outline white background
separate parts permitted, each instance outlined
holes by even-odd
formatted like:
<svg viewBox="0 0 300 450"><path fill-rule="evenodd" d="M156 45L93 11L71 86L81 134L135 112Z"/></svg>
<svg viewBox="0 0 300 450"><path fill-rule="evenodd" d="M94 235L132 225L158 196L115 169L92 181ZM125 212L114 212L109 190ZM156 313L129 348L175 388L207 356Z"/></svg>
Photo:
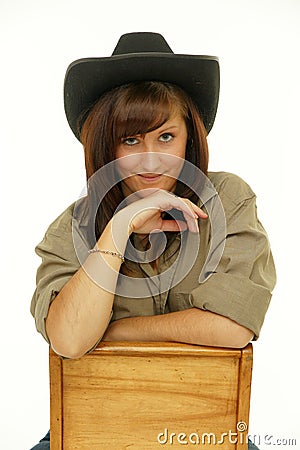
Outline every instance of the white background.
<svg viewBox="0 0 300 450"><path fill-rule="evenodd" d="M162 0L140 1L52 0L0 0L1 62L0 76L1 214L1 348L0 447L6 450L29 450L49 428L48 347L36 330L29 311L31 296L35 287L35 274L39 261L33 250L52 220L79 196L85 181L83 151L68 127L63 110L63 79L68 64L77 58L93 56L110 56L120 35L132 31L153 31L162 33L175 53L208 54L219 56L221 68L221 89L219 109L214 127L209 137L210 151L210 170L223 170L237 173L249 183L258 196L259 215L269 235L278 271L278 282L260 339L254 345L255 356L253 377L250 434L272 435L277 439L296 439L300 449L299 418L299 370L296 364L299 357L299 234L299 134L300 74L299 55L300 33L300 2L296 0L209 0ZM271 446L261 443L260 449L267 449ZM278 448L297 448L282 445Z"/></svg>

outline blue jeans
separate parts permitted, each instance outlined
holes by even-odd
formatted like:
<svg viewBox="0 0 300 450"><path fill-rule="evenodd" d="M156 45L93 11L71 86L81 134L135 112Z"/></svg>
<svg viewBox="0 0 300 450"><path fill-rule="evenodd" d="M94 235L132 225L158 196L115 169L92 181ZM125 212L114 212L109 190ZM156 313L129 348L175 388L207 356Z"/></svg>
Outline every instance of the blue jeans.
<svg viewBox="0 0 300 450"><path fill-rule="evenodd" d="M41 441L30 450L50 450L50 431L48 431L48 432L44 438L40 440Z"/></svg>
<svg viewBox="0 0 300 450"><path fill-rule="evenodd" d="M50 450L50 430L43 439L35 446L30 450ZM259 450L258 447L249 440L248 445L248 450Z"/></svg>

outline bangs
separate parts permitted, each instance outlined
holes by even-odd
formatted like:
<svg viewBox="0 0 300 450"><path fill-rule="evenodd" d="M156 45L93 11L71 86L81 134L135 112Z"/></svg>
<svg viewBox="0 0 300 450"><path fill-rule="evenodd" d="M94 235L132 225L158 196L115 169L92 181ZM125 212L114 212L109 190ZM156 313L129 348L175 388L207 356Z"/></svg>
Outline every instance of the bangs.
<svg viewBox="0 0 300 450"><path fill-rule="evenodd" d="M188 115L188 108L183 98L181 89L166 83L148 82L143 83L133 84L123 86L118 90L123 90L123 95L118 96L112 116L112 127L114 146L119 145L123 138L138 135L143 135L160 127L172 117L179 113L185 120Z"/></svg>

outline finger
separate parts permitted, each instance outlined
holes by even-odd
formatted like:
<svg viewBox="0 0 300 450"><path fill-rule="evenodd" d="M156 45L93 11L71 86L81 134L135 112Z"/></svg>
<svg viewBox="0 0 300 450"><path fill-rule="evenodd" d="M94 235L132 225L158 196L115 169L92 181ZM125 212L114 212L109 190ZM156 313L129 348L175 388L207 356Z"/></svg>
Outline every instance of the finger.
<svg viewBox="0 0 300 450"><path fill-rule="evenodd" d="M199 232L198 219L201 218L207 218L207 215L196 205L189 200L177 196L167 191L158 191L151 199L151 196L147 198L151 203L153 209L153 200L154 196L159 202L159 208L161 212L165 211L169 211L174 208L182 212L187 224L187 228L191 231L197 233ZM174 232L173 225L171 227Z"/></svg>
<svg viewBox="0 0 300 450"><path fill-rule="evenodd" d="M199 231L198 220L199 219L194 216L191 215L189 211L187 214L184 210L183 213L183 214L187 224L188 228L191 232L198 233Z"/></svg>
<svg viewBox="0 0 300 450"><path fill-rule="evenodd" d="M192 207L192 205L196 206L191 202L187 199L179 198L181 197L174 196L176 199L176 203L175 208L180 210L182 213L186 221L189 230L192 232L198 233L199 231L198 221L199 215L197 214L196 213Z"/></svg>
<svg viewBox="0 0 300 450"><path fill-rule="evenodd" d="M163 220L162 226L161 227L161 231L167 232L165 231L176 232L180 232L185 231L188 227L186 222L178 220Z"/></svg>
<svg viewBox="0 0 300 450"><path fill-rule="evenodd" d="M178 202L177 204L173 204L173 206L168 212L171 217L173 217L173 221L180 221L180 219L176 213L176 212L180 211L181 215L182 216L183 216L186 222L187 228L191 231L196 232L200 231L198 229L198 216L183 202Z"/></svg>
<svg viewBox="0 0 300 450"><path fill-rule="evenodd" d="M185 202L193 211L197 216L197 217L205 219L208 217L207 213L206 213L197 205L192 202L188 199L181 198L181 200Z"/></svg>
<svg viewBox="0 0 300 450"><path fill-rule="evenodd" d="M191 211L191 215L196 218L201 218L206 219L208 216L200 207L192 202L188 199L186 198L180 197L168 191L170 203L173 207L177 207L180 211L183 208L178 207L179 205L188 207L187 211Z"/></svg>

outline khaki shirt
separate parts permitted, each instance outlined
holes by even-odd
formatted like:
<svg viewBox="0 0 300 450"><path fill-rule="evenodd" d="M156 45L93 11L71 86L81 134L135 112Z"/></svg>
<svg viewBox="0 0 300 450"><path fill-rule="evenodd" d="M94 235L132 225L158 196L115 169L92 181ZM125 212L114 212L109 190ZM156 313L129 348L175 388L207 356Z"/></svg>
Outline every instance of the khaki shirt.
<svg viewBox="0 0 300 450"><path fill-rule="evenodd" d="M199 220L200 242L197 252L186 274L174 282L174 277L177 271L176 260L182 246L180 233L170 233L166 248L158 260L158 276L154 272L149 262L126 261L121 267L121 274L131 275L126 282L126 276L118 282L118 287L113 306L112 321L127 317L163 314L195 307L225 316L252 330L256 340L259 335L276 281L274 264L266 232L257 217L255 195L249 186L238 176L223 172L211 172L208 176L216 190L222 203L226 220L226 237L222 254L216 267L210 267L213 255L208 262L208 255L216 253L211 249L212 237L212 226L210 220ZM45 327L45 322L50 304L62 288L80 267L72 236L73 204L64 211L49 227L42 241L36 248L36 252L43 260L37 272L37 284L31 303L31 312L35 319L37 329L49 343ZM135 284L130 285L130 277L142 279L149 293L140 297L136 295ZM137 235L133 235L132 242L137 249L144 250ZM185 265L189 258L185 255L182 260Z"/></svg>

